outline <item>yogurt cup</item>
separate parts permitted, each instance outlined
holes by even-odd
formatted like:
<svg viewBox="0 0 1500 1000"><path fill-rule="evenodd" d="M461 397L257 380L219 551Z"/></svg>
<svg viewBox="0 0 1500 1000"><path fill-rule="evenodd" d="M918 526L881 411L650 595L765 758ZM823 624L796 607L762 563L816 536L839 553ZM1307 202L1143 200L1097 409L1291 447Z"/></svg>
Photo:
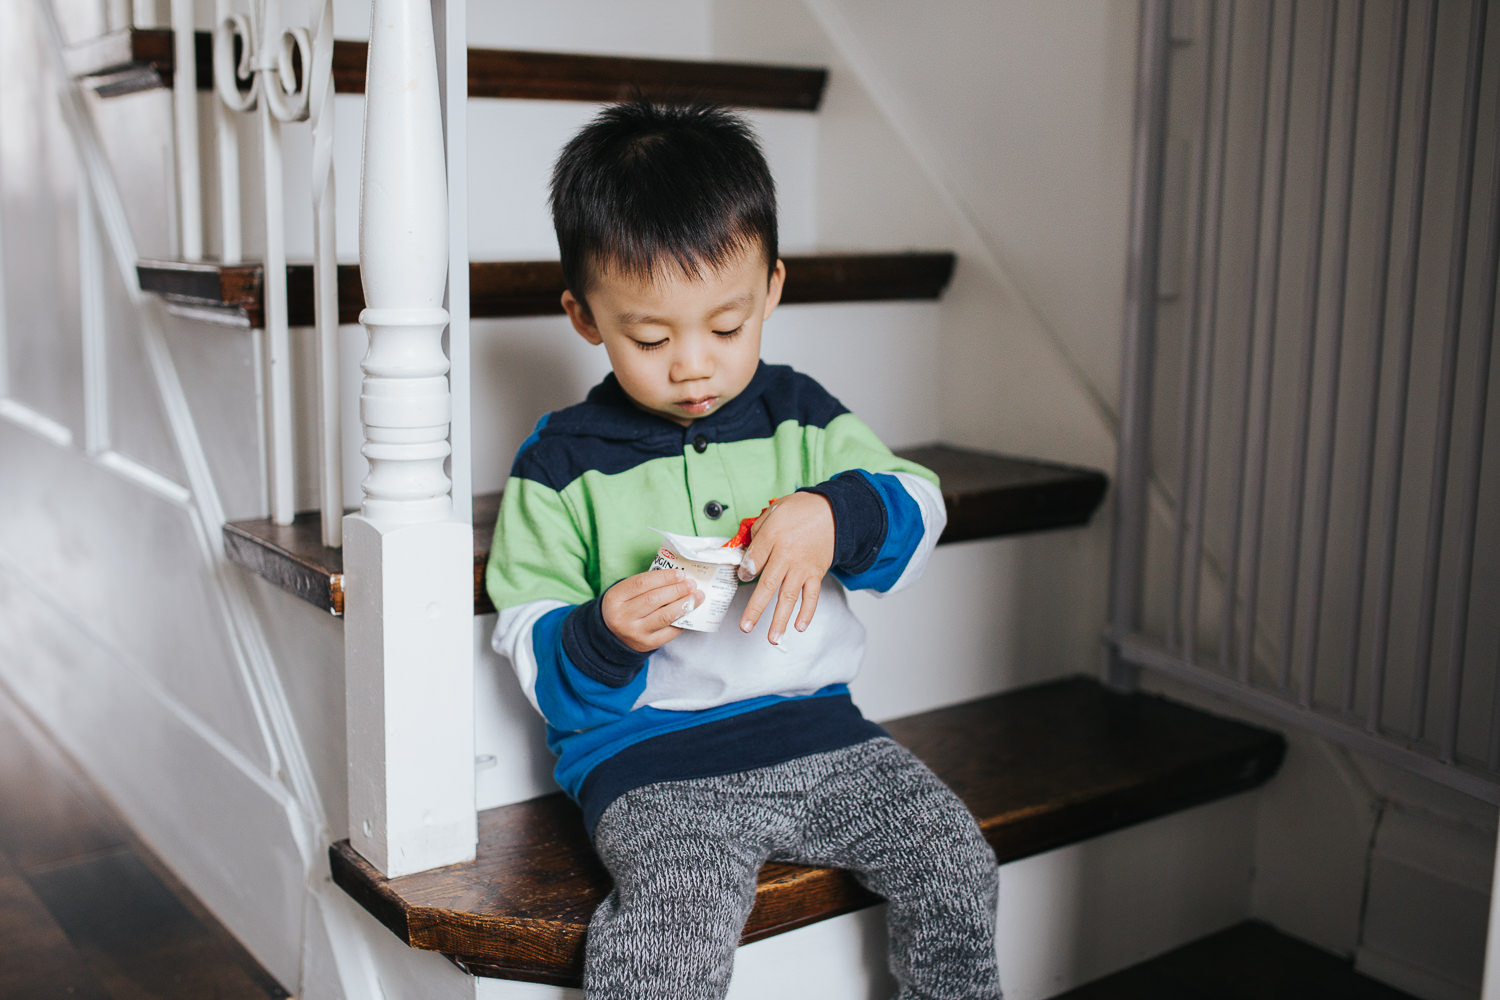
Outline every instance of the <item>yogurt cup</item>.
<svg viewBox="0 0 1500 1000"><path fill-rule="evenodd" d="M741 547L725 548L726 537L686 536L656 529L664 539L649 569L676 569L687 573L705 595L705 601L672 623L675 627L704 632L714 632L719 629L735 596L739 584L736 571L745 550Z"/></svg>

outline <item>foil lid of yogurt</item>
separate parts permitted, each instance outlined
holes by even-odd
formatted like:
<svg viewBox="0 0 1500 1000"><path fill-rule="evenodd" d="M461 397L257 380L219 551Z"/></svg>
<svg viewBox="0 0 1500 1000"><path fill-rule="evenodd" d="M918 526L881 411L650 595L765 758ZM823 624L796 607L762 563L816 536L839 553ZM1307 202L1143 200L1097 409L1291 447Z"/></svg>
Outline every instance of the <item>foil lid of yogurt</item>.
<svg viewBox="0 0 1500 1000"><path fill-rule="evenodd" d="M709 564L738 566L744 553L743 545L730 545L736 540L719 536L692 536L682 535L660 529L654 529L664 538L664 547L682 559Z"/></svg>

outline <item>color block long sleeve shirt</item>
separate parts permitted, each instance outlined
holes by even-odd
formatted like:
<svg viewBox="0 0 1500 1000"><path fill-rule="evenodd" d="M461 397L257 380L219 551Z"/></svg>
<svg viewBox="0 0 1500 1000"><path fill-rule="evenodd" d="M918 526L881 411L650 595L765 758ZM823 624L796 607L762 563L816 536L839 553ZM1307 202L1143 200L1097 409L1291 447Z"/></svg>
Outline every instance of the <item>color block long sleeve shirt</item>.
<svg viewBox="0 0 1500 1000"><path fill-rule="evenodd" d="M485 583L499 614L492 644L511 661L525 694L546 720L559 784L581 804L590 828L614 796L645 783L735 772L846 746L882 732L854 708L846 686L859 670L865 631L846 605L845 588L889 593L918 578L947 519L934 474L891 453L868 428L815 381L788 368L762 364L747 388L718 411L685 427L635 408L611 375L580 404L545 416L519 451L504 492ZM649 655L633 652L604 626L599 598L611 584L647 569L662 540L655 528L688 535L731 535L741 518L755 516L772 499L802 488L822 494L833 507L835 558L808 631L788 630L777 646L735 627L754 586L742 586L719 633L686 632Z"/></svg>

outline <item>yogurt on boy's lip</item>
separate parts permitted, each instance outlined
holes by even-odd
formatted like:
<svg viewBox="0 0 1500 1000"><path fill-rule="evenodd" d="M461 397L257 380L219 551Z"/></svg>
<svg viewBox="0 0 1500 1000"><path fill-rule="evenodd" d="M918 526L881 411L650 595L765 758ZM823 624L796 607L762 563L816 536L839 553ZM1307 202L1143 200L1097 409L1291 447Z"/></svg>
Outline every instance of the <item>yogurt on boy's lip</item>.
<svg viewBox="0 0 1500 1000"><path fill-rule="evenodd" d="M726 548L727 537L687 536L655 529L664 539L649 569L676 569L686 572L706 596L702 603L672 623L675 627L706 632L718 631L739 586L736 571L745 550L739 547Z"/></svg>
<svg viewBox="0 0 1500 1000"><path fill-rule="evenodd" d="M679 401L677 405L681 409L695 416L706 415L718 402L718 396L712 396L696 399Z"/></svg>

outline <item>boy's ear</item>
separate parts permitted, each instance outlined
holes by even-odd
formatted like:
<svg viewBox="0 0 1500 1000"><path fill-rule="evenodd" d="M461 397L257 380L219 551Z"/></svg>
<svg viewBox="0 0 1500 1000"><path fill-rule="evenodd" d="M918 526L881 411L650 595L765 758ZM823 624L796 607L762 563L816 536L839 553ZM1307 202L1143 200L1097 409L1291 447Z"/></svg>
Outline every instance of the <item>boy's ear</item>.
<svg viewBox="0 0 1500 1000"><path fill-rule="evenodd" d="M769 278L767 298L762 320L769 318L771 314L779 303L782 293L786 273L786 269L782 260L778 258Z"/></svg>
<svg viewBox="0 0 1500 1000"><path fill-rule="evenodd" d="M566 290L562 293L561 302L575 330L587 341L596 346L602 343L602 336L587 306L573 295L571 291Z"/></svg>

